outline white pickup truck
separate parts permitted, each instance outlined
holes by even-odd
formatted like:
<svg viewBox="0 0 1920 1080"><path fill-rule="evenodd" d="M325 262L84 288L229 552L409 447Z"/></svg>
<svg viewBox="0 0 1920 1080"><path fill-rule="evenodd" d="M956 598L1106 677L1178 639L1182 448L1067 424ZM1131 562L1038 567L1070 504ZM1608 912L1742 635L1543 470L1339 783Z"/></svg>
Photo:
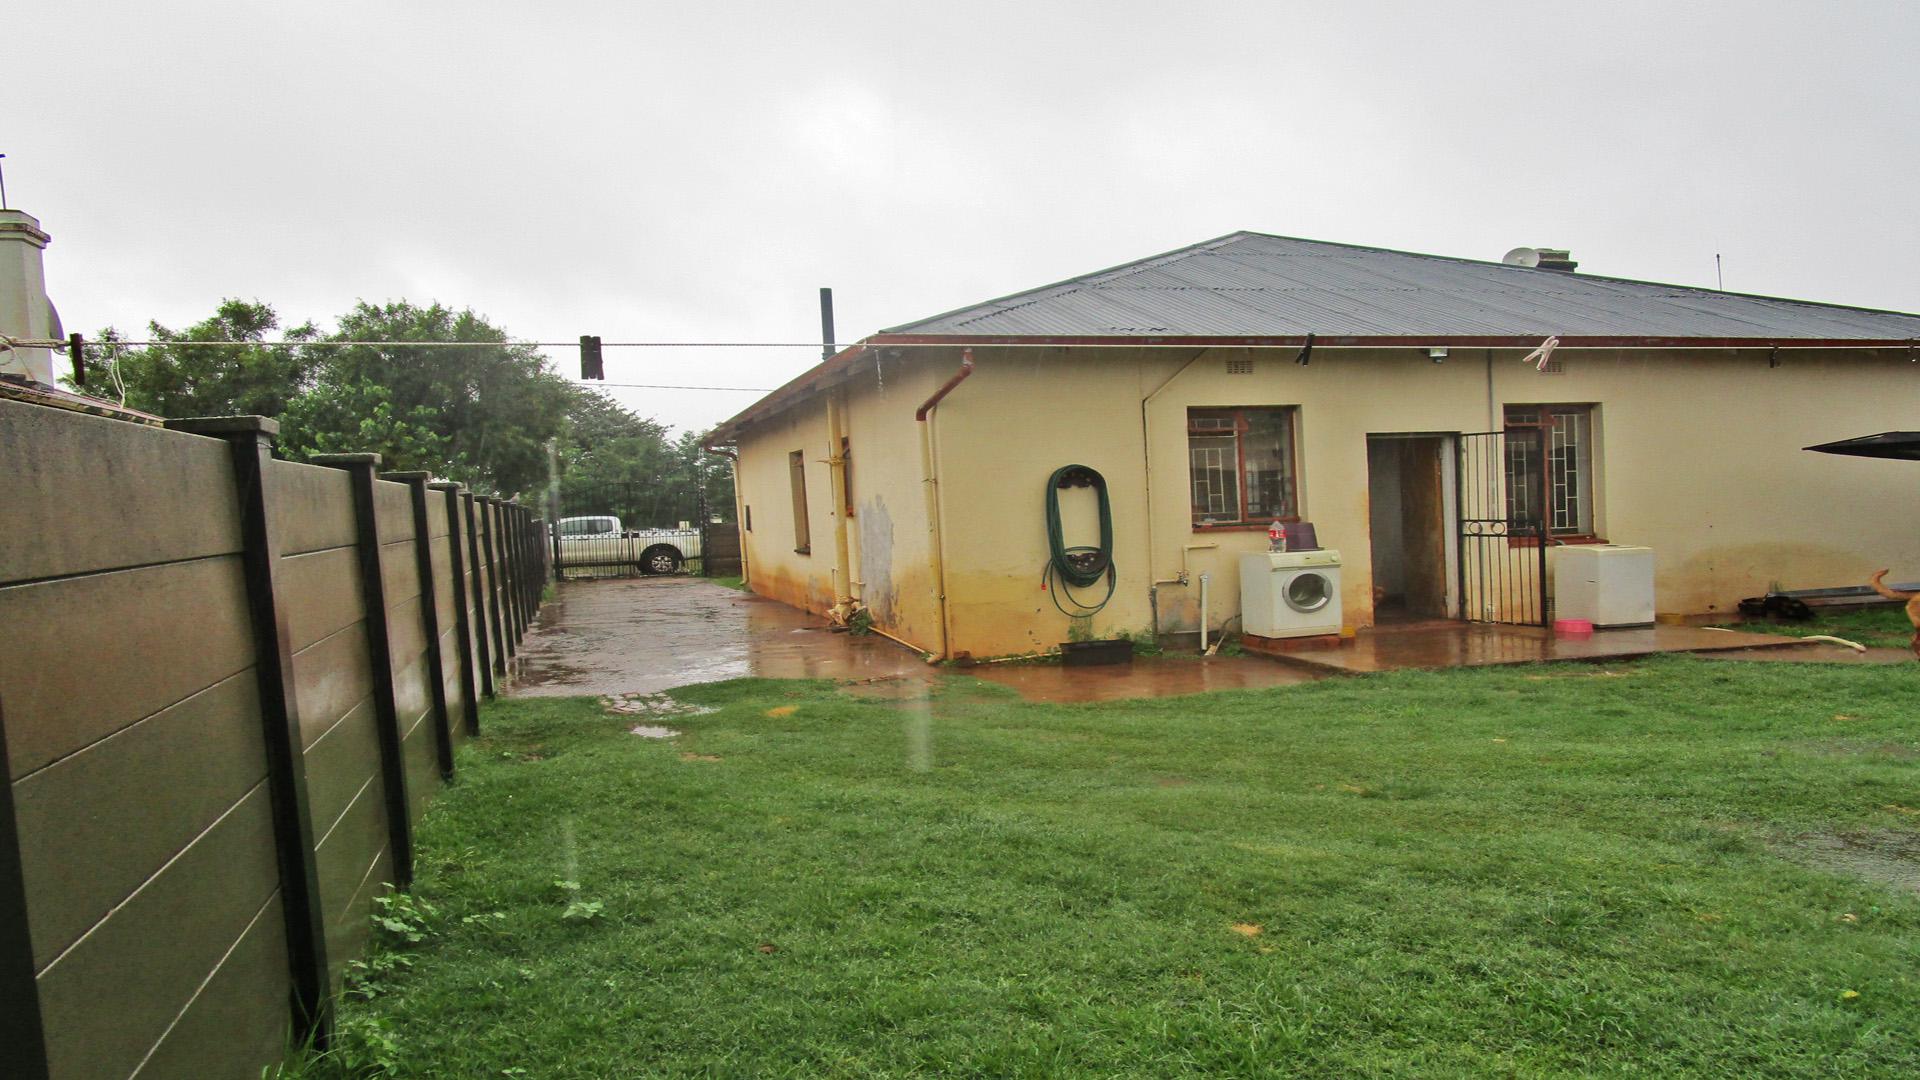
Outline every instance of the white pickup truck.
<svg viewBox="0 0 1920 1080"><path fill-rule="evenodd" d="M680 570L686 561L701 556L701 532L688 522L675 529L624 529L619 517L608 515L564 517L558 523L557 568L561 570L576 568L634 568L647 575L671 574Z"/></svg>

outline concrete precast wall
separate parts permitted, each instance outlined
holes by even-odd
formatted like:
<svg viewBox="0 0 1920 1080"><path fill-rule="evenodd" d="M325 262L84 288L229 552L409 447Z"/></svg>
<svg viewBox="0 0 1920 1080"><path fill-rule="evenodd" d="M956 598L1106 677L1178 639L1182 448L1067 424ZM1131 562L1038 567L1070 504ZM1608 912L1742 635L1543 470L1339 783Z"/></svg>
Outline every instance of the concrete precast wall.
<svg viewBox="0 0 1920 1080"><path fill-rule="evenodd" d="M1655 550L1657 612L1687 617L1729 615L1740 598L1782 589L1862 584L1873 569L1893 567L1895 580L1920 579L1920 509L1911 498L1913 463L1842 458L1804 452L1808 444L1911 426L1920 405L1920 369L1901 351L1655 349L1558 351L1549 373L1520 362L1524 350L1454 349L1438 364L1421 349L1317 349L1303 366L1292 349L1060 349L977 346L975 373L943 401L935 415L941 521L952 652L984 657L1045 651L1077 632L1039 587L1046 551L1043 500L1046 476L1063 464L1085 464L1106 476L1113 505L1118 583L1112 601L1081 630L1096 637L1198 630L1200 574L1210 577L1210 623L1220 630L1239 612L1239 555L1266 549L1265 526L1196 528L1191 517L1188 409L1293 406L1300 516L1316 525L1320 544L1342 552L1344 624L1361 629L1374 623L1368 436L1499 431L1509 404L1590 405L1594 532L1606 540ZM955 370L958 348L906 348L884 370L892 401L878 410L872 377L848 384L859 577L878 615L875 582L887 574L908 609L879 624L927 648L938 641L913 407ZM740 440L742 488L754 513L753 551L770 569L757 591L818 612L829 603L825 464L809 475L808 494L816 516L813 556L792 556L784 454L805 445L811 469L827 456L825 408L817 396L760 423ZM895 511L890 558L882 559L861 512L871 498ZM1457 540L1441 546L1457 560Z"/></svg>
<svg viewBox="0 0 1920 1080"><path fill-rule="evenodd" d="M343 469L267 460L263 440L271 425L215 421L216 439L15 402L0 402L0 622L8 630L8 658L0 684L0 1000L6 1001L7 1076L254 1077L321 1020L349 960L365 945L373 899L412 870L395 849L442 780L450 746L473 730L484 625L498 618L512 642L505 582L523 583L513 600L530 611L545 570L534 519L510 506ZM453 546L482 515L495 519L496 562L456 561ZM373 521L356 513L356 483L370 488ZM472 582L493 572L503 583L476 594ZM388 641L387 664L376 663L375 636Z"/></svg>

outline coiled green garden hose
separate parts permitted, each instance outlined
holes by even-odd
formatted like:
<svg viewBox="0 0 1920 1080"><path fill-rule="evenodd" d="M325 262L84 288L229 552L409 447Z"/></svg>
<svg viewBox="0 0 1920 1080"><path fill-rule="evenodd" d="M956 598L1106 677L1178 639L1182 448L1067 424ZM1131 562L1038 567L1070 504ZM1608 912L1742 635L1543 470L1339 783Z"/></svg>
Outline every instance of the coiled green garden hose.
<svg viewBox="0 0 1920 1080"><path fill-rule="evenodd" d="M1069 617L1085 617L1097 613L1110 601L1116 588L1117 574L1112 560L1113 530L1110 500L1106 481L1095 469L1078 464L1060 467L1052 473L1046 484L1045 503L1050 557L1043 571L1042 588L1049 593L1056 608ZM1100 541L1097 547L1080 546L1068 547L1064 544L1058 493L1063 487L1092 486L1099 501ZM1087 588L1097 585L1104 576L1107 590L1096 604L1083 603L1071 593L1070 588Z"/></svg>

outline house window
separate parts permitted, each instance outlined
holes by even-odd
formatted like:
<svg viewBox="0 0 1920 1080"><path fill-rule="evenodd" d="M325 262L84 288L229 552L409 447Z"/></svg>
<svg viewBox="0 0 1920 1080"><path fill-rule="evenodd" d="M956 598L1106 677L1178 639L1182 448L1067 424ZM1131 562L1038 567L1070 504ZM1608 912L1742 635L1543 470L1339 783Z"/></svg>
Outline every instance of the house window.
<svg viewBox="0 0 1920 1080"><path fill-rule="evenodd" d="M744 504L744 521L745 529L748 533L753 531L752 522L752 509L750 504Z"/></svg>
<svg viewBox="0 0 1920 1080"><path fill-rule="evenodd" d="M1507 439L1507 478L1509 513L1512 518L1538 519L1537 475L1542 463L1533 458L1544 447L1548 529L1552 535L1566 537L1589 537L1594 535L1592 457L1592 405L1509 405L1505 411L1506 428L1540 430L1540 439Z"/></svg>
<svg viewBox="0 0 1920 1080"><path fill-rule="evenodd" d="M1192 520L1195 526L1263 524L1276 520L1297 520L1298 511L1295 430L1296 409L1292 407L1188 409L1188 425Z"/></svg>
<svg viewBox="0 0 1920 1080"><path fill-rule="evenodd" d="M789 454L790 485L792 494L795 543L794 552L801 554L810 554L810 533L807 510L806 484L803 451L794 451Z"/></svg>

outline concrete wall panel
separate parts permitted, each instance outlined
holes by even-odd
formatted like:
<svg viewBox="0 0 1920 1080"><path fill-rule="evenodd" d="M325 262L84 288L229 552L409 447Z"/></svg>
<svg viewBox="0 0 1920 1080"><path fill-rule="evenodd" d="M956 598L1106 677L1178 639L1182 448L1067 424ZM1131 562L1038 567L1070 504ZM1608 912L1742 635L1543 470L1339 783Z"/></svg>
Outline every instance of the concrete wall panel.
<svg viewBox="0 0 1920 1080"><path fill-rule="evenodd" d="M411 539L414 534L412 502L409 485L401 483L376 479L374 483L374 501L378 526L378 538L383 545Z"/></svg>
<svg viewBox="0 0 1920 1080"><path fill-rule="evenodd" d="M250 668L23 778L14 791L37 963L45 964L138 888L162 865L259 784L266 773L255 675Z"/></svg>
<svg viewBox="0 0 1920 1080"><path fill-rule="evenodd" d="M278 1060L285 1052L289 1025L282 992L290 977L285 954L282 905L277 891L258 913L209 980L157 1046L138 1074L144 1080L204 1080L216 1077L248 1078L257 1076L262 1063Z"/></svg>
<svg viewBox="0 0 1920 1080"><path fill-rule="evenodd" d="M329 832L371 777L377 782L381 766L373 699L369 695L305 749L310 813L316 836L324 836Z"/></svg>
<svg viewBox="0 0 1920 1080"><path fill-rule="evenodd" d="M252 641L238 556L219 557L0 588L0 626L9 627L5 724L11 764L16 777L94 742L237 673L252 664Z"/></svg>
<svg viewBox="0 0 1920 1080"><path fill-rule="evenodd" d="M350 476L345 470L277 460L272 462L268 475L272 485L268 505L270 524L282 557L353 545L356 537Z"/></svg>
<svg viewBox="0 0 1920 1080"><path fill-rule="evenodd" d="M383 586L386 601L390 606L421 595L420 580L414 541L410 537L397 542L383 543L380 554Z"/></svg>
<svg viewBox="0 0 1920 1080"><path fill-rule="evenodd" d="M53 1074L59 1077L129 1076L249 926L278 885L267 793L263 783L78 943L43 970L38 978Z"/></svg>
<svg viewBox="0 0 1920 1080"><path fill-rule="evenodd" d="M230 453L225 442L11 401L0 401L0 459L14 466L0 471L0 503L11 521L32 522L32 534L47 541L0 544L0 582L30 580L238 552L241 546Z"/></svg>
<svg viewBox="0 0 1920 1080"><path fill-rule="evenodd" d="M330 549L281 559L278 568L281 605L287 617L290 648L297 652L363 618L365 612L357 552L351 547Z"/></svg>
<svg viewBox="0 0 1920 1080"><path fill-rule="evenodd" d="M310 745L373 692L373 674L368 653L364 624L356 623L309 646L293 656L293 680L303 739Z"/></svg>
<svg viewBox="0 0 1920 1080"><path fill-rule="evenodd" d="M362 885L376 859L388 855L388 835L381 780L372 776L329 831L320 837L314 849L329 953L335 964L352 958L364 942L364 924L370 911L360 905L363 901Z"/></svg>

